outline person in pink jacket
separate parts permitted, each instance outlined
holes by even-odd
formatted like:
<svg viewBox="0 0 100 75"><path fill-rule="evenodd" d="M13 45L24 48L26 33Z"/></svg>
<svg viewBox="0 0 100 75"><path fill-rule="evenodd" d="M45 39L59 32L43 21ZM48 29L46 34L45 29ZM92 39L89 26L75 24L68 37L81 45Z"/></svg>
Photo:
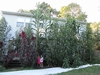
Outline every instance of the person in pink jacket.
<svg viewBox="0 0 100 75"><path fill-rule="evenodd" d="M40 67L41 62L40 61L40 56L39 55L37 59L37 63Z"/></svg>

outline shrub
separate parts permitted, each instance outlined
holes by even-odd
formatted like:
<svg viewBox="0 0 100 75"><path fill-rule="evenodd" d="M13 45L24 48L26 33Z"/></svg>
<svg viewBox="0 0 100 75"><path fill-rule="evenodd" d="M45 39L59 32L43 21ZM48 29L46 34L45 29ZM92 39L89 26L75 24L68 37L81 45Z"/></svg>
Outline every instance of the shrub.
<svg viewBox="0 0 100 75"><path fill-rule="evenodd" d="M18 48L17 53L19 54L21 65L24 67L33 67L36 62L37 58L38 50L37 52L35 44L35 40L34 36L30 36L29 38L25 31L22 31L19 35L19 37L18 35L19 40L17 39L16 43L18 43L17 50Z"/></svg>
<svg viewBox="0 0 100 75"><path fill-rule="evenodd" d="M64 68L68 67L66 68L70 67L69 62L69 61L66 57L63 61L63 63L62 67Z"/></svg>
<svg viewBox="0 0 100 75"><path fill-rule="evenodd" d="M81 58L77 55L76 54L75 59L73 62L73 65L71 66L76 67L84 64L82 60L81 62Z"/></svg>
<svg viewBox="0 0 100 75"><path fill-rule="evenodd" d="M5 66L4 68L1 64L0 67L0 72L7 70L5 68Z"/></svg>

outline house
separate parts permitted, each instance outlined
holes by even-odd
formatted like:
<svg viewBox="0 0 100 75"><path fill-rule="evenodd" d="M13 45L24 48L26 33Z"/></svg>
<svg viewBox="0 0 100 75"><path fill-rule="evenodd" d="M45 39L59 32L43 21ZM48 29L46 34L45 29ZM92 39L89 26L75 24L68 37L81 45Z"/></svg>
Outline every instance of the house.
<svg viewBox="0 0 100 75"><path fill-rule="evenodd" d="M21 28L22 27L26 27L24 26L28 24L34 19L32 17L33 15L29 13L25 13L15 12L5 11L1 11L0 14L0 18L4 17L6 20L9 26L11 26L11 30L8 35L10 40L13 36L15 39L15 32ZM76 21L81 24L80 31L81 32L85 30L86 30L86 24L88 23L84 22ZM66 20L61 18L51 18L54 19L52 20L57 19L59 24L62 22L64 23ZM41 28L39 28L41 29L39 30L44 32L45 31ZM41 22L40 25L42 25Z"/></svg>

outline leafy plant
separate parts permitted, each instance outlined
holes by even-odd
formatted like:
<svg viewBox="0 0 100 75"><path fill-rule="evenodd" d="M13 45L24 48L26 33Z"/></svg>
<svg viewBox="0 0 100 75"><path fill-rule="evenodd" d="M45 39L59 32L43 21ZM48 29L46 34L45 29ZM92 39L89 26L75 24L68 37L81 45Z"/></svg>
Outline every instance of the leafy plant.
<svg viewBox="0 0 100 75"><path fill-rule="evenodd" d="M83 54L84 59L83 57L84 61L85 61L89 63L92 63L90 62L94 61L95 53L94 55L94 50L95 50L94 46L95 42L94 44L95 40L94 42L94 36L91 29L89 23L86 28L86 31L82 33L82 40L80 40L84 42L82 42L83 44L84 54L83 52L84 56Z"/></svg>
<svg viewBox="0 0 100 75"><path fill-rule="evenodd" d="M3 57L5 54L8 48L7 45L9 44L7 44L9 36L8 38L7 35L8 37L8 33L11 29L11 27L7 25L6 19L4 17L0 19L0 61L3 61Z"/></svg>
<svg viewBox="0 0 100 75"><path fill-rule="evenodd" d="M36 39L33 35L33 33L32 29L30 25L26 25L28 26L25 26L24 31L18 32L16 34L17 38L16 38L17 52L19 55L20 61L23 67L33 67L34 65L37 61L37 57L38 53L36 49Z"/></svg>
<svg viewBox="0 0 100 75"><path fill-rule="evenodd" d="M49 62L50 62L55 66L61 66L66 63L67 59L66 61L64 60L68 58L69 60L68 59L69 66L72 65L74 60L75 60L74 57L78 54L80 49L79 48L79 42L75 36L77 33L78 35L78 29L79 25L77 24L73 18L69 18L68 17L67 22L64 26L63 21L61 26L60 24L62 23L58 24L60 23L56 20L53 21L49 28L49 30L47 34L48 34L48 37L46 39L49 41L45 43L47 43L47 47L45 51L46 51L45 54L46 52L46 57L48 61ZM74 44L75 43L77 44Z"/></svg>
<svg viewBox="0 0 100 75"><path fill-rule="evenodd" d="M23 30L20 37L20 41L21 43L19 49L18 53L19 52L21 62L23 66L33 66L33 65L36 61L37 52L36 49L35 44L35 40L33 38L34 38L32 35L32 38L29 38L28 39L26 34ZM33 39L33 40L32 41L32 39Z"/></svg>
<svg viewBox="0 0 100 75"><path fill-rule="evenodd" d="M7 70L4 68L6 67L4 67L0 65L0 72Z"/></svg>

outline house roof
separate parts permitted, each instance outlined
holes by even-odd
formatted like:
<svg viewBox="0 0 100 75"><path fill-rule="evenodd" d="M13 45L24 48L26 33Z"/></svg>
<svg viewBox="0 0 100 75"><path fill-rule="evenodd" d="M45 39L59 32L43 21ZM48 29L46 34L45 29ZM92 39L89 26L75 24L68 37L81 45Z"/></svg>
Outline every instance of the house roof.
<svg viewBox="0 0 100 75"><path fill-rule="evenodd" d="M30 13L26 13L18 12L4 11L0 11L4 14L13 15L22 16L31 17L34 16ZM66 19L64 18L52 17L53 21L55 19L59 21L66 22ZM76 22L83 24L87 24L87 22L84 22L76 20Z"/></svg>
<svg viewBox="0 0 100 75"><path fill-rule="evenodd" d="M60 18L55 17L51 18L54 20L55 19L59 21L65 22L68 21L64 18ZM74 20L78 23L79 23L87 25L87 22L80 21L78 20Z"/></svg>
<svg viewBox="0 0 100 75"><path fill-rule="evenodd" d="M21 16L32 17L33 15L29 13L26 13L16 12L4 11L0 11L4 14L13 15Z"/></svg>

